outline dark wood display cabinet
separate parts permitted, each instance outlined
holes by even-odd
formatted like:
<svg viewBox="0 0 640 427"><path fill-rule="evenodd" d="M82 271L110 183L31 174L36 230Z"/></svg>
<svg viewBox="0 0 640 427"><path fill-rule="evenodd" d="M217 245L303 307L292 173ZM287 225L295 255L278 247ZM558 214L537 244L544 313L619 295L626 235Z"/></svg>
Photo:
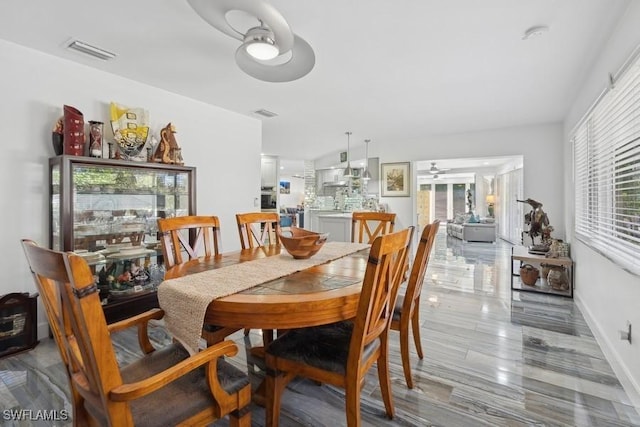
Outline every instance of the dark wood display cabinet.
<svg viewBox="0 0 640 427"><path fill-rule="evenodd" d="M157 285L162 281L164 269L157 225L157 218L191 215L196 213L195 181L195 167L62 155L50 159L50 247L55 250L72 251L85 258L94 272L107 321L111 323L158 306L156 291Z"/></svg>

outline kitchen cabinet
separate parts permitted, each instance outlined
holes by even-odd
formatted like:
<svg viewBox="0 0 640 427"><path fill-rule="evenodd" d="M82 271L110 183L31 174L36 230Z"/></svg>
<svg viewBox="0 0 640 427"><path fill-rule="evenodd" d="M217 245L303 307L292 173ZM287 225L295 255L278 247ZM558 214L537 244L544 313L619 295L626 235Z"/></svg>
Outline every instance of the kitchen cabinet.
<svg viewBox="0 0 640 427"><path fill-rule="evenodd" d="M269 157L263 156L261 159L261 188L275 188L277 189L279 185L278 180L278 165L277 158L273 157Z"/></svg>
<svg viewBox="0 0 640 427"><path fill-rule="evenodd" d="M158 306L156 287L163 279L162 252L157 233L157 218L192 215L196 213L195 180L196 169L192 167L62 155L49 159L50 189L50 247L55 250L75 252L86 260L94 273L107 319L110 323Z"/></svg>
<svg viewBox="0 0 640 427"><path fill-rule="evenodd" d="M380 184L379 171L380 173L379 164L379 160L376 156L376 158L368 158L368 169L371 175L371 179L367 182L363 182L363 194L374 195L380 195Z"/></svg>

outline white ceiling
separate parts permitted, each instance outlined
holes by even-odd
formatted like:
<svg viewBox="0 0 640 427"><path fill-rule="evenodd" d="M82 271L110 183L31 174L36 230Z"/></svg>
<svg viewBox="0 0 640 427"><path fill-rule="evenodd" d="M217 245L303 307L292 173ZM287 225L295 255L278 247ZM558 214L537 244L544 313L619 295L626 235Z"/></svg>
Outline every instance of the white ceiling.
<svg viewBox="0 0 640 427"><path fill-rule="evenodd" d="M239 42L208 26L184 0L112 0L108 2L73 0L4 0L0 17L0 38L248 115L260 108L280 114L277 118L263 119L263 152L291 159L313 159L344 148L344 132L351 129L355 146L368 137L380 144L403 140L418 140L428 135L562 121L587 70L630 0L325 0L321 1L275 0L271 2L288 21L293 30L313 46L317 66L304 78L290 83L263 83L241 72L233 60ZM117 53L117 58L106 63L62 48L72 37ZM536 25L549 25L550 31L541 37L525 41L521 38L526 29Z"/></svg>

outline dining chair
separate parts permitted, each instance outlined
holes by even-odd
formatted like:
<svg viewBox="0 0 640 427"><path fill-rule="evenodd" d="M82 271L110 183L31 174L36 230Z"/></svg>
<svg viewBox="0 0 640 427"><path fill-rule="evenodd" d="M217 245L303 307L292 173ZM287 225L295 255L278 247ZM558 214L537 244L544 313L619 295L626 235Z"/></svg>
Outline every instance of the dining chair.
<svg viewBox="0 0 640 427"><path fill-rule="evenodd" d="M272 245L276 245L280 243L277 231L280 227L280 219L278 214L274 212L252 212L248 213L236 214L236 217L242 250L257 247ZM272 341L273 335L273 331L267 330L263 330L263 336L265 345ZM245 337L250 333L250 329L244 329Z"/></svg>
<svg viewBox="0 0 640 427"><path fill-rule="evenodd" d="M440 221L436 219L433 223L426 225L422 232L404 294L397 296L390 328L400 333L400 343L401 355L405 379L409 390L414 387L409 356L409 329L412 328L414 341L419 358L423 360L423 351L421 346L419 312L421 291L429 259L438 230Z"/></svg>
<svg viewBox="0 0 640 427"><path fill-rule="evenodd" d="M158 228L161 235L161 241L165 267L167 269L189 260L196 259L202 256L208 257L220 255L220 222L218 216L179 216L170 218L161 218L157 220Z"/></svg>
<svg viewBox="0 0 640 427"><path fill-rule="evenodd" d="M147 338L148 321L163 318L163 310L155 309L118 322L107 325L92 272L85 260L70 252L59 252L40 247L34 241L23 239L22 245L36 285L42 299L49 323L67 373L75 426L101 425L110 426L205 425L228 415L232 426L250 426L251 415L248 409L251 397L251 387L247 376L224 359L236 355L239 348L231 341L221 342L192 356L177 342L156 350ZM139 344L143 354L139 359L124 367L119 368L110 334L137 326Z"/></svg>
<svg viewBox="0 0 640 427"><path fill-rule="evenodd" d="M395 213L371 212L354 212L352 215L351 240L353 242L364 243L372 243L376 237L393 232L396 215Z"/></svg>
<svg viewBox="0 0 640 427"><path fill-rule="evenodd" d="M276 230L280 228L279 221L280 221L278 213L272 212L253 212L249 213L236 214L236 218L239 232L242 249L246 249L251 248L270 245L275 245L279 244L279 239Z"/></svg>
<svg viewBox="0 0 640 427"><path fill-rule="evenodd" d="M344 388L347 426L361 426L360 393L366 374L373 364L377 364L377 368L381 392L387 416L393 419L394 411L388 365L388 332L395 299L394 293L398 288L407 258L413 227L394 233L380 236L374 240L370 250L355 319L327 325L291 330L274 340L266 349L265 355L266 367L266 426L275 426L279 425L280 404L286 385L297 376L303 376L320 383L325 383Z"/></svg>
<svg viewBox="0 0 640 427"><path fill-rule="evenodd" d="M176 277L179 266L186 262L203 257L214 257L220 255L220 222L218 216L180 216L169 218L162 218L157 220L158 227L161 237L161 244L166 272L164 277L168 279ZM229 335L239 330L238 328L228 328L216 325L204 324L202 334L208 345L214 344L223 340Z"/></svg>

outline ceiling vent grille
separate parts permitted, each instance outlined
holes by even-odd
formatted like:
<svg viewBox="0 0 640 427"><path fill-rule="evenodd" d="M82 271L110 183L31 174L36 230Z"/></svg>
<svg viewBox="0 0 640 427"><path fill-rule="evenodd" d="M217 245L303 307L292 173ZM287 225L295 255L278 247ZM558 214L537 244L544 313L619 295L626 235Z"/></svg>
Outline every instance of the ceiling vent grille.
<svg viewBox="0 0 640 427"><path fill-rule="evenodd" d="M264 109L260 109L253 112L253 113L262 117L269 118L275 117L279 115L278 114Z"/></svg>
<svg viewBox="0 0 640 427"><path fill-rule="evenodd" d="M116 54L94 46L78 40L73 40L67 44L67 48L73 50L80 52L98 59L105 60L109 60L115 58Z"/></svg>

